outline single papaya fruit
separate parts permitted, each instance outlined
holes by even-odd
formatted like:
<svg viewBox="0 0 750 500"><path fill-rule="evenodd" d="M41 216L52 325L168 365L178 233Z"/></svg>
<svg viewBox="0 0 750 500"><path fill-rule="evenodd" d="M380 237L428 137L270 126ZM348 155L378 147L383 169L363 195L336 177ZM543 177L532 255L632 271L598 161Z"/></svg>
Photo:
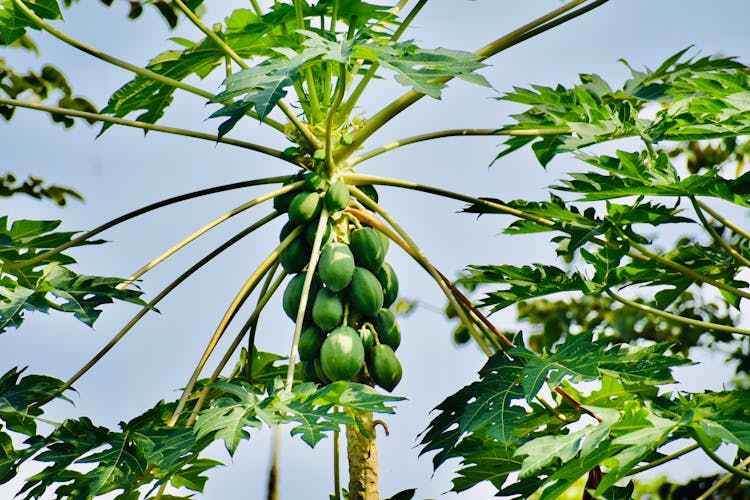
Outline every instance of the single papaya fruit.
<svg viewBox="0 0 750 500"><path fill-rule="evenodd" d="M463 344L467 343L470 339L470 335L468 330L463 323L459 323L459 325L454 329L453 334L453 339L456 344Z"/></svg>
<svg viewBox="0 0 750 500"><path fill-rule="evenodd" d="M318 273L321 279L330 290L334 292L338 292L346 288L349 284L353 275L355 266L354 256L349 248L345 243L330 243L324 247L321 253L318 264Z"/></svg>
<svg viewBox="0 0 750 500"><path fill-rule="evenodd" d="M315 370L315 365L314 361L310 360L311 361L302 361L299 363L300 369L300 376L304 382L319 382L317 374Z"/></svg>
<svg viewBox="0 0 750 500"><path fill-rule="evenodd" d="M388 345L395 351L399 347L401 340L401 334L399 325L393 312L389 309L381 308L377 314L373 321L380 343Z"/></svg>
<svg viewBox="0 0 750 500"><path fill-rule="evenodd" d="M351 380L357 375L364 365L364 347L357 331L347 326L342 326L333 330L326 338L320 350L320 365L324 374L332 381L342 380L346 381Z"/></svg>
<svg viewBox="0 0 750 500"><path fill-rule="evenodd" d="M325 334L316 325L309 325L304 327L300 335L298 346L299 359L302 361L310 361L315 359L318 357L320 349L325 338Z"/></svg>
<svg viewBox="0 0 750 500"><path fill-rule="evenodd" d="M294 197L299 193L300 189L296 189L278 196L274 197L273 201L273 205L274 209L283 212L287 212L289 208L291 202ZM285 186L301 180L295 176L291 176L283 181L282 185Z"/></svg>
<svg viewBox="0 0 750 500"><path fill-rule="evenodd" d="M290 221L287 221L282 227L279 234L279 240L280 242L284 240L284 239L298 226Z"/></svg>
<svg viewBox="0 0 750 500"><path fill-rule="evenodd" d="M375 338L371 328L368 326L363 326L357 330L360 336L364 348L367 353L373 346L375 342Z"/></svg>
<svg viewBox="0 0 750 500"><path fill-rule="evenodd" d="M288 211L288 216L290 221L296 224L301 224L310 221L318 216L322 208L322 201L319 193L306 191L299 193L291 200Z"/></svg>
<svg viewBox="0 0 750 500"><path fill-rule="evenodd" d="M384 262L381 267L377 272L376 275L383 289L384 295L384 303L383 307L389 307L394 303L398 296L399 288L399 284L397 276L394 270L388 263Z"/></svg>
<svg viewBox="0 0 750 500"><path fill-rule="evenodd" d="M323 384L328 384L333 381L323 372L320 358L314 359L314 369L318 380Z"/></svg>
<svg viewBox="0 0 750 500"><path fill-rule="evenodd" d="M312 314L312 318L315 323L322 331L327 332L332 330L340 323L343 318L343 305L338 295L326 288L321 288L317 294L313 305Z"/></svg>
<svg viewBox="0 0 750 500"><path fill-rule="evenodd" d="M374 273L382 266L385 256L385 249L378 231L369 227L365 227L353 231L350 235L350 247L356 263L360 266Z"/></svg>
<svg viewBox="0 0 750 500"><path fill-rule="evenodd" d="M292 274L300 272L307 264L309 262L311 250L302 237L297 237L285 248L280 252L279 259L282 266L287 273Z"/></svg>
<svg viewBox="0 0 750 500"><path fill-rule="evenodd" d="M378 344L371 350L368 366L368 370L374 381L380 386L390 392L397 386L402 377L402 367L395 354L389 346L384 344Z"/></svg>
<svg viewBox="0 0 750 500"><path fill-rule="evenodd" d="M317 191L319 192L325 190L327 183L324 178L315 172L307 172L304 177L305 188L309 191Z"/></svg>
<svg viewBox="0 0 750 500"><path fill-rule="evenodd" d="M374 318L382 307L383 303L383 290L378 280L371 272L364 268L357 266L354 270L351 281L347 289L347 294L350 304L359 312L364 316L368 318Z"/></svg>
<svg viewBox="0 0 750 500"><path fill-rule="evenodd" d="M350 195L348 186L344 182L338 181L331 184L325 195L325 203L328 210L333 213L342 210L348 206L350 199Z"/></svg>
<svg viewBox="0 0 750 500"><path fill-rule="evenodd" d="M300 304L303 287L306 273L296 275L292 278L285 289L282 300L282 305L285 312L292 321L296 321L297 314ZM308 298L305 317L308 318L311 316L311 312L315 296L322 285L318 277L314 275L311 282L310 291Z"/></svg>

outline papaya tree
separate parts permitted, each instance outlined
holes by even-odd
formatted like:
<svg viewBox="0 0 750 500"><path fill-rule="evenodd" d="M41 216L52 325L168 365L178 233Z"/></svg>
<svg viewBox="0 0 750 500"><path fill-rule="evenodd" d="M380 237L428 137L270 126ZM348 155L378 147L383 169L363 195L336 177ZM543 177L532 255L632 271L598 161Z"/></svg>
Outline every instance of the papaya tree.
<svg viewBox="0 0 750 500"><path fill-rule="evenodd" d="M724 471L700 491L703 499L749 478L748 394L740 383L712 391L693 391L675 385L675 370L693 364L691 346L730 344L744 360L749 332L741 323L741 310L750 293L742 273L750 264L749 232L733 218L750 204L743 137L750 133L750 71L738 58L682 49L651 70L626 62L627 78L614 83L587 72L571 84L520 86L497 91L484 74L489 59L606 6L608 0L571 0L505 34L492 35L475 51L427 47L407 37L429 2L404 0L381 5L355 0L250 2L207 20L216 5L198 0L129 2L128 18L139 18L150 8L181 34L143 66L88 45L65 28L77 11L71 0L3 0L0 4L0 41L11 50L33 50L41 33L99 63L127 71L132 79L113 91L102 109L74 93L62 72L49 65L38 72L6 68L0 74L0 112L7 121L26 110L41 112L69 128L77 119L99 124L103 141L119 127L146 131L145 143L159 133L238 149L244 166L262 163L272 176L243 172L242 180L163 198L122 214L84 232L60 230L61 220L1 218L0 334L19 329L40 312L99 325L102 306L118 300L136 308L101 349L65 379L10 366L0 381L0 479L15 484L20 498L189 499L220 465L211 448L220 442L231 456L262 427L273 428L273 447L266 496L279 497L281 429L318 450L327 437L333 445L331 498L413 498L414 488L380 495L377 434L390 431L383 418L403 405L402 378L415 370L399 358L406 300L391 256L402 254L440 290L459 325L454 338L472 342L486 358L473 383L445 392L419 438L421 454L430 454L435 470L458 464L452 490L461 492L482 484L501 496L555 498L578 489L581 498L631 498L636 487L631 477L699 451ZM80 382L106 360L131 331L164 309L184 284L227 255L233 255L232 273L242 277L208 331L199 327L178 342L205 345L173 400L163 400L115 428L83 415L51 418ZM574 160L544 199L502 199L487 186L474 186L470 193L431 184L431 169L415 170L420 182L372 174L367 166L407 145L456 138L493 138L502 147L492 163L501 164L528 149L545 168L562 155ZM551 263L468 262L458 281L439 267L387 204L389 188L419 205L421 193L449 200L470 217L480 215L522 242L545 236L558 259ZM260 190L202 225L125 277L79 274L73 255L89 255L114 226L164 214L168 225L179 225L177 207L211 198L213 206L249 190ZM411 107L443 98L458 80L517 108L488 126L426 131L383 143L378 134ZM513 305L533 318L528 302L559 293L576 298L545 318L541 337L499 325L490 316ZM239 220L238 227L153 292L150 278L169 266L173 257ZM3 191L63 201L77 192L33 179L17 187L13 174L6 176ZM214 126L212 133L164 124L187 103L200 104L189 112ZM360 107L395 80L403 92L372 110ZM265 250L256 263L233 251L244 242ZM259 349L271 338L284 346L278 353ZM618 307L630 311L629 322L616 323ZM205 310L185 313L202 322ZM206 173L223 167L206 160ZM433 215L429 230L441 230Z"/></svg>

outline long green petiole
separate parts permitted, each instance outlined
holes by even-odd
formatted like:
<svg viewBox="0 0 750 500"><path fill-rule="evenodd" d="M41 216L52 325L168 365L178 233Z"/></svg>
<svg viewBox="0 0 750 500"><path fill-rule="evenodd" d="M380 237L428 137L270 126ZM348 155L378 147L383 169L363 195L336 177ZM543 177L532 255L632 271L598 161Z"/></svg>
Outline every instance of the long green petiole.
<svg viewBox="0 0 750 500"><path fill-rule="evenodd" d="M713 494L724 484L730 480L734 477L732 473L727 473L718 480L709 488L698 497L697 496L696 500L708 500L714 498ZM750 457L747 457L739 463L737 467L744 468L750 465Z"/></svg>
<svg viewBox="0 0 750 500"><path fill-rule="evenodd" d="M183 13L190 19L193 24L217 45L220 49L240 66L244 70L250 69L245 61L214 32L209 28L184 4L182 0L173 0ZM320 142L310 131L282 101L279 101L277 105L286 116L311 144L318 149L321 147ZM268 118L267 117L263 119L264 123Z"/></svg>
<svg viewBox="0 0 750 500"><path fill-rule="evenodd" d="M249 325L250 326L246 351L248 353L248 357L246 361L246 370L245 377L248 383L253 383L253 358L252 354L254 350L258 324L258 318ZM281 262L277 262L270 270L266 280L261 288L259 301L266 295L271 284L271 280L276 274ZM282 270L282 275L286 275L285 271ZM251 322L249 320L246 325Z"/></svg>
<svg viewBox="0 0 750 500"><path fill-rule="evenodd" d="M120 289L124 288L161 263L178 251L210 230L229 219L263 202L298 188L303 184L303 181L299 181L260 196L225 213L197 230L142 267L126 279L122 284L118 285Z"/></svg>
<svg viewBox="0 0 750 500"><path fill-rule="evenodd" d="M567 127L549 127L551 128L515 130L506 131L495 129L455 129L432 132L397 140L347 160L345 164L349 167L353 167L360 163L379 155L407 145L425 141L447 137L464 136L533 136L556 135L570 133L571 129Z"/></svg>
<svg viewBox="0 0 750 500"><path fill-rule="evenodd" d="M332 137L334 126L334 118L343 99L346 91L346 64L339 64L339 77L337 83L335 98L328 112L326 119L325 149L326 157L326 174L328 178L331 178L336 170L336 166L333 155L333 150Z"/></svg>
<svg viewBox="0 0 750 500"><path fill-rule="evenodd" d="M614 300L632 308L673 321L694 326L708 330L720 331L750 336L750 330L691 319L657 309L651 307L625 298L610 290L604 290Z"/></svg>
<svg viewBox="0 0 750 500"><path fill-rule="evenodd" d="M134 65L93 48L77 40L54 28L39 17L20 0L12 0L15 5L42 30L49 33L63 42L94 57L131 72L143 77L171 87L178 88L211 100L215 97L212 93L192 86L165 76L147 69ZM284 129L283 124L267 118L262 122L283 133ZM254 113L248 113L256 119L259 117Z"/></svg>
<svg viewBox="0 0 750 500"><path fill-rule="evenodd" d="M715 463L731 473L746 480L750 480L750 472L747 471L734 466L728 463L716 454L710 445L704 441L699 432L693 432L692 434L697 443L700 447Z"/></svg>
<svg viewBox="0 0 750 500"><path fill-rule="evenodd" d="M728 228L737 235L745 239L750 240L750 233L744 230L735 224L723 217L717 212L700 200L696 200L699 207L704 211L710 215L716 220Z"/></svg>
<svg viewBox="0 0 750 500"><path fill-rule="evenodd" d="M484 60L520 42L537 35L557 25L570 20L609 1L607 0L598 0L587 6L573 12L569 12L590 0L574 0L557 9L484 46L475 52L479 61ZM348 157L368 138L398 114L422 98L424 94L408 91L367 120L366 125L357 131L352 137L352 144L340 151L337 160ZM453 77L446 77L434 80L438 82L449 82ZM556 18L561 20L555 23Z"/></svg>
<svg viewBox="0 0 750 500"><path fill-rule="evenodd" d="M276 247L250 276L237 293L220 321L195 368L185 388L171 418L167 424L172 427L177 423L179 416L183 410L197 380L206 363L229 324L249 296L265 274L273 265L279 257L280 252L285 248L298 236L302 229L301 226L296 228Z"/></svg>
<svg viewBox="0 0 750 500"><path fill-rule="evenodd" d="M246 322L235 337L202 390L196 403L189 417L186 425L191 426L197 418L200 411L204 406L211 389L210 385L216 381L238 347L245 335L257 322L262 311L272 296L279 287L286 276L286 273L282 271L266 290L261 295L255 308ZM273 274L269 271L268 278L272 278ZM248 356L252 356L252 352L248 352Z"/></svg>
<svg viewBox="0 0 750 500"><path fill-rule="evenodd" d="M449 287L445 283L439 272L429 261L416 244L394 219L361 191L354 186L350 186L350 190L357 200L371 210L377 213L393 227L400 238L393 241L398 243L425 269L436 282L458 314L461 320L475 339L480 347L486 355L490 356L493 352L484 341L482 335L476 330L477 324L469 319L464 309L463 304L459 303ZM404 239L404 245L400 244L398 239ZM497 339L489 339L493 342Z"/></svg>
<svg viewBox="0 0 750 500"><path fill-rule="evenodd" d="M236 189L260 185L283 182L287 177L278 177L264 178L222 185L204 189L180 195L156 202L127 213L109 221L55 248L40 254L35 257L16 264L11 262L3 263L3 269L12 270L30 266L42 262L46 259L93 237L110 228L139 216L163 207L176 203L203 196Z"/></svg>
<svg viewBox="0 0 750 500"><path fill-rule="evenodd" d="M690 195L690 200L695 212L704 228L709 232L715 242L731 255L739 264L750 268L750 261L740 253L721 237L714 228L708 221L705 216L695 197Z"/></svg>
<svg viewBox="0 0 750 500"><path fill-rule="evenodd" d="M629 475L634 475L656 467L675 459L680 457L699 448L699 444L693 444L689 446L671 454L639 467L632 469L629 473Z"/></svg>
<svg viewBox="0 0 750 500"><path fill-rule="evenodd" d="M130 120L94 113L60 107L27 102L15 99L0 98L0 103L5 105L82 118L88 120L115 124L145 130L189 137L218 142L251 150L297 165L291 158L284 156L281 151L257 144L239 140L196 131Z"/></svg>
<svg viewBox="0 0 750 500"><path fill-rule="evenodd" d="M321 212L319 217L314 240L312 247L311 254L303 285L299 306L296 317L294 334L292 344L290 350L288 368L285 387L287 391L291 391L294 379L294 371L297 359L297 352L307 306L309 294L313 277L316 270L323 238L328 217L328 210L324 207Z"/></svg>
<svg viewBox="0 0 750 500"><path fill-rule="evenodd" d="M224 251L242 239L267 223L273 220L281 214L280 212L273 212L254 224L246 228L202 258L173 281L158 294L131 319L110 341L79 370L62 385L57 391L61 393L68 389L109 352L132 328L146 313L154 309L159 302L178 286L193 274Z"/></svg>

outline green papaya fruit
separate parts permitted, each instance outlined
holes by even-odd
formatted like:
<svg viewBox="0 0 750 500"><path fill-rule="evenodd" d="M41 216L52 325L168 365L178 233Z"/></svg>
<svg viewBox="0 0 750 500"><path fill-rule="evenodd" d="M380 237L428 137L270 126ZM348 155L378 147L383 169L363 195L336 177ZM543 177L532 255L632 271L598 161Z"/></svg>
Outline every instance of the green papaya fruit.
<svg viewBox="0 0 750 500"><path fill-rule="evenodd" d="M315 359L318 357L320 349L325 338L325 334L319 328L314 325L307 325L301 332L298 345L298 349L299 359L302 361L310 361Z"/></svg>
<svg viewBox="0 0 750 500"><path fill-rule="evenodd" d="M363 326L357 330L359 334L365 350L368 353L375 343L375 338L371 328L367 326Z"/></svg>
<svg viewBox="0 0 750 500"><path fill-rule="evenodd" d="M347 326L342 326L333 330L326 338L320 350L320 364L323 372L331 381L351 380L357 375L364 365L364 347L357 331Z"/></svg>
<svg viewBox="0 0 750 500"><path fill-rule="evenodd" d="M315 359L313 364L314 368L318 381L324 384L328 384L332 382L332 381L323 371L321 362L320 358Z"/></svg>
<svg viewBox="0 0 750 500"><path fill-rule="evenodd" d="M311 247L313 246L318 224L317 225L317 219L312 221L306 226L304 238L308 245ZM331 221L327 221L322 239L321 248L331 241L333 238L333 228L330 222Z"/></svg>
<svg viewBox="0 0 750 500"><path fill-rule="evenodd" d="M342 243L330 243L323 248L318 263L318 273L321 279L330 290L334 292L338 292L346 288L349 284L353 275L355 266L354 256L348 246Z"/></svg>
<svg viewBox="0 0 750 500"><path fill-rule="evenodd" d="M315 370L315 365L314 361L310 360L311 361L302 361L299 363L300 369L300 373L301 377L304 382L318 382L319 380L317 374Z"/></svg>
<svg viewBox="0 0 750 500"><path fill-rule="evenodd" d="M377 272L376 275L383 289L384 295L384 303L383 307L389 307L397 300L399 289L399 284L397 276L394 270L388 263L384 262L381 267Z"/></svg>
<svg viewBox="0 0 750 500"><path fill-rule="evenodd" d="M374 381L380 386L390 392L397 386L402 377L402 369L401 365L392 349L388 345L382 344L374 346L371 352L368 365L368 370Z"/></svg>
<svg viewBox="0 0 750 500"><path fill-rule="evenodd" d="M284 239L298 226L290 221L287 221L282 227L279 234L279 240L280 242L284 240Z"/></svg>
<svg viewBox="0 0 750 500"><path fill-rule="evenodd" d="M470 335L468 330L464 324L461 323L454 329L453 334L453 339L455 343L459 344L463 344L467 343L470 339Z"/></svg>
<svg viewBox="0 0 750 500"><path fill-rule="evenodd" d="M388 345L395 351L399 347L401 340L401 334L399 325L393 312L389 309L381 308L377 314L373 321L380 343Z"/></svg>
<svg viewBox="0 0 750 500"><path fill-rule="evenodd" d="M385 255L385 251L380 234L377 230L369 227L364 227L353 231L350 235L350 247L356 263L360 266L374 273L378 271L384 262Z"/></svg>
<svg viewBox="0 0 750 500"><path fill-rule="evenodd" d="M357 266L354 270L351 281L347 289L347 296L351 305L364 316L368 318L374 318L382 307L383 303L383 290L378 280L371 272L364 268Z"/></svg>
<svg viewBox="0 0 750 500"><path fill-rule="evenodd" d="M343 314L344 310L343 305L339 296L333 292L325 288L321 288L317 294L313 305L312 314L312 318L316 325L318 325L322 331L327 332L332 330L340 323L343 318Z"/></svg>
<svg viewBox="0 0 750 500"><path fill-rule="evenodd" d="M294 197L299 193L300 189L296 189L273 198L273 205L274 209L283 212L287 212L289 208L291 202ZM283 181L282 185L285 186L301 180L295 176L290 176L284 181Z"/></svg>
<svg viewBox="0 0 750 500"><path fill-rule="evenodd" d="M300 272L307 264L309 262L311 250L302 237L297 237L285 248L280 252L279 259L282 266L287 273L292 274Z"/></svg>
<svg viewBox="0 0 750 500"><path fill-rule="evenodd" d="M342 210L348 206L350 199L350 195L348 186L344 182L338 181L331 184L325 195L325 203L328 210L332 213Z"/></svg>
<svg viewBox="0 0 750 500"><path fill-rule="evenodd" d="M310 221L318 216L322 208L322 200L319 193L306 191L299 193L291 200L288 211L288 216L290 221L296 224L301 224Z"/></svg>
<svg viewBox="0 0 750 500"><path fill-rule="evenodd" d="M304 176L305 188L309 191L321 191L325 190L327 183L324 178L315 172L307 172Z"/></svg>
<svg viewBox="0 0 750 500"><path fill-rule="evenodd" d="M295 321L299 307L306 273L296 275L292 278L285 289L282 300L282 305L285 312L289 318ZM311 316L311 312L315 296L322 285L318 277L314 275L311 282L310 291L308 298L305 317L308 318Z"/></svg>

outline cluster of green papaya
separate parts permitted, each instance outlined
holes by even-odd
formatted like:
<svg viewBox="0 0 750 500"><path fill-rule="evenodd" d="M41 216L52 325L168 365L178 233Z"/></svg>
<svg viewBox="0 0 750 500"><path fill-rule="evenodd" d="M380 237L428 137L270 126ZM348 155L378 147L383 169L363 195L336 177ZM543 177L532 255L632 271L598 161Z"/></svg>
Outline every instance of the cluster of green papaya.
<svg viewBox="0 0 750 500"><path fill-rule="evenodd" d="M400 328L393 312L389 308L396 300L398 293L398 280L391 266L384 260L389 244L388 238L376 229L364 225L343 211L350 203L349 187L341 181L329 182L314 173L309 172L303 175L291 177L286 183L304 180L304 189L274 198L274 208L287 212L288 221L279 233L282 240L303 224L303 229L291 244L281 252L280 261L285 270L293 276L283 294L283 308L287 315L295 322L302 295L306 268L309 262L321 210L325 206L328 213L317 266L310 288L298 349L303 379L324 384L340 380L371 381L391 392L401 380L402 368L395 354L401 340ZM376 200L377 194L369 185L364 192Z"/></svg>

